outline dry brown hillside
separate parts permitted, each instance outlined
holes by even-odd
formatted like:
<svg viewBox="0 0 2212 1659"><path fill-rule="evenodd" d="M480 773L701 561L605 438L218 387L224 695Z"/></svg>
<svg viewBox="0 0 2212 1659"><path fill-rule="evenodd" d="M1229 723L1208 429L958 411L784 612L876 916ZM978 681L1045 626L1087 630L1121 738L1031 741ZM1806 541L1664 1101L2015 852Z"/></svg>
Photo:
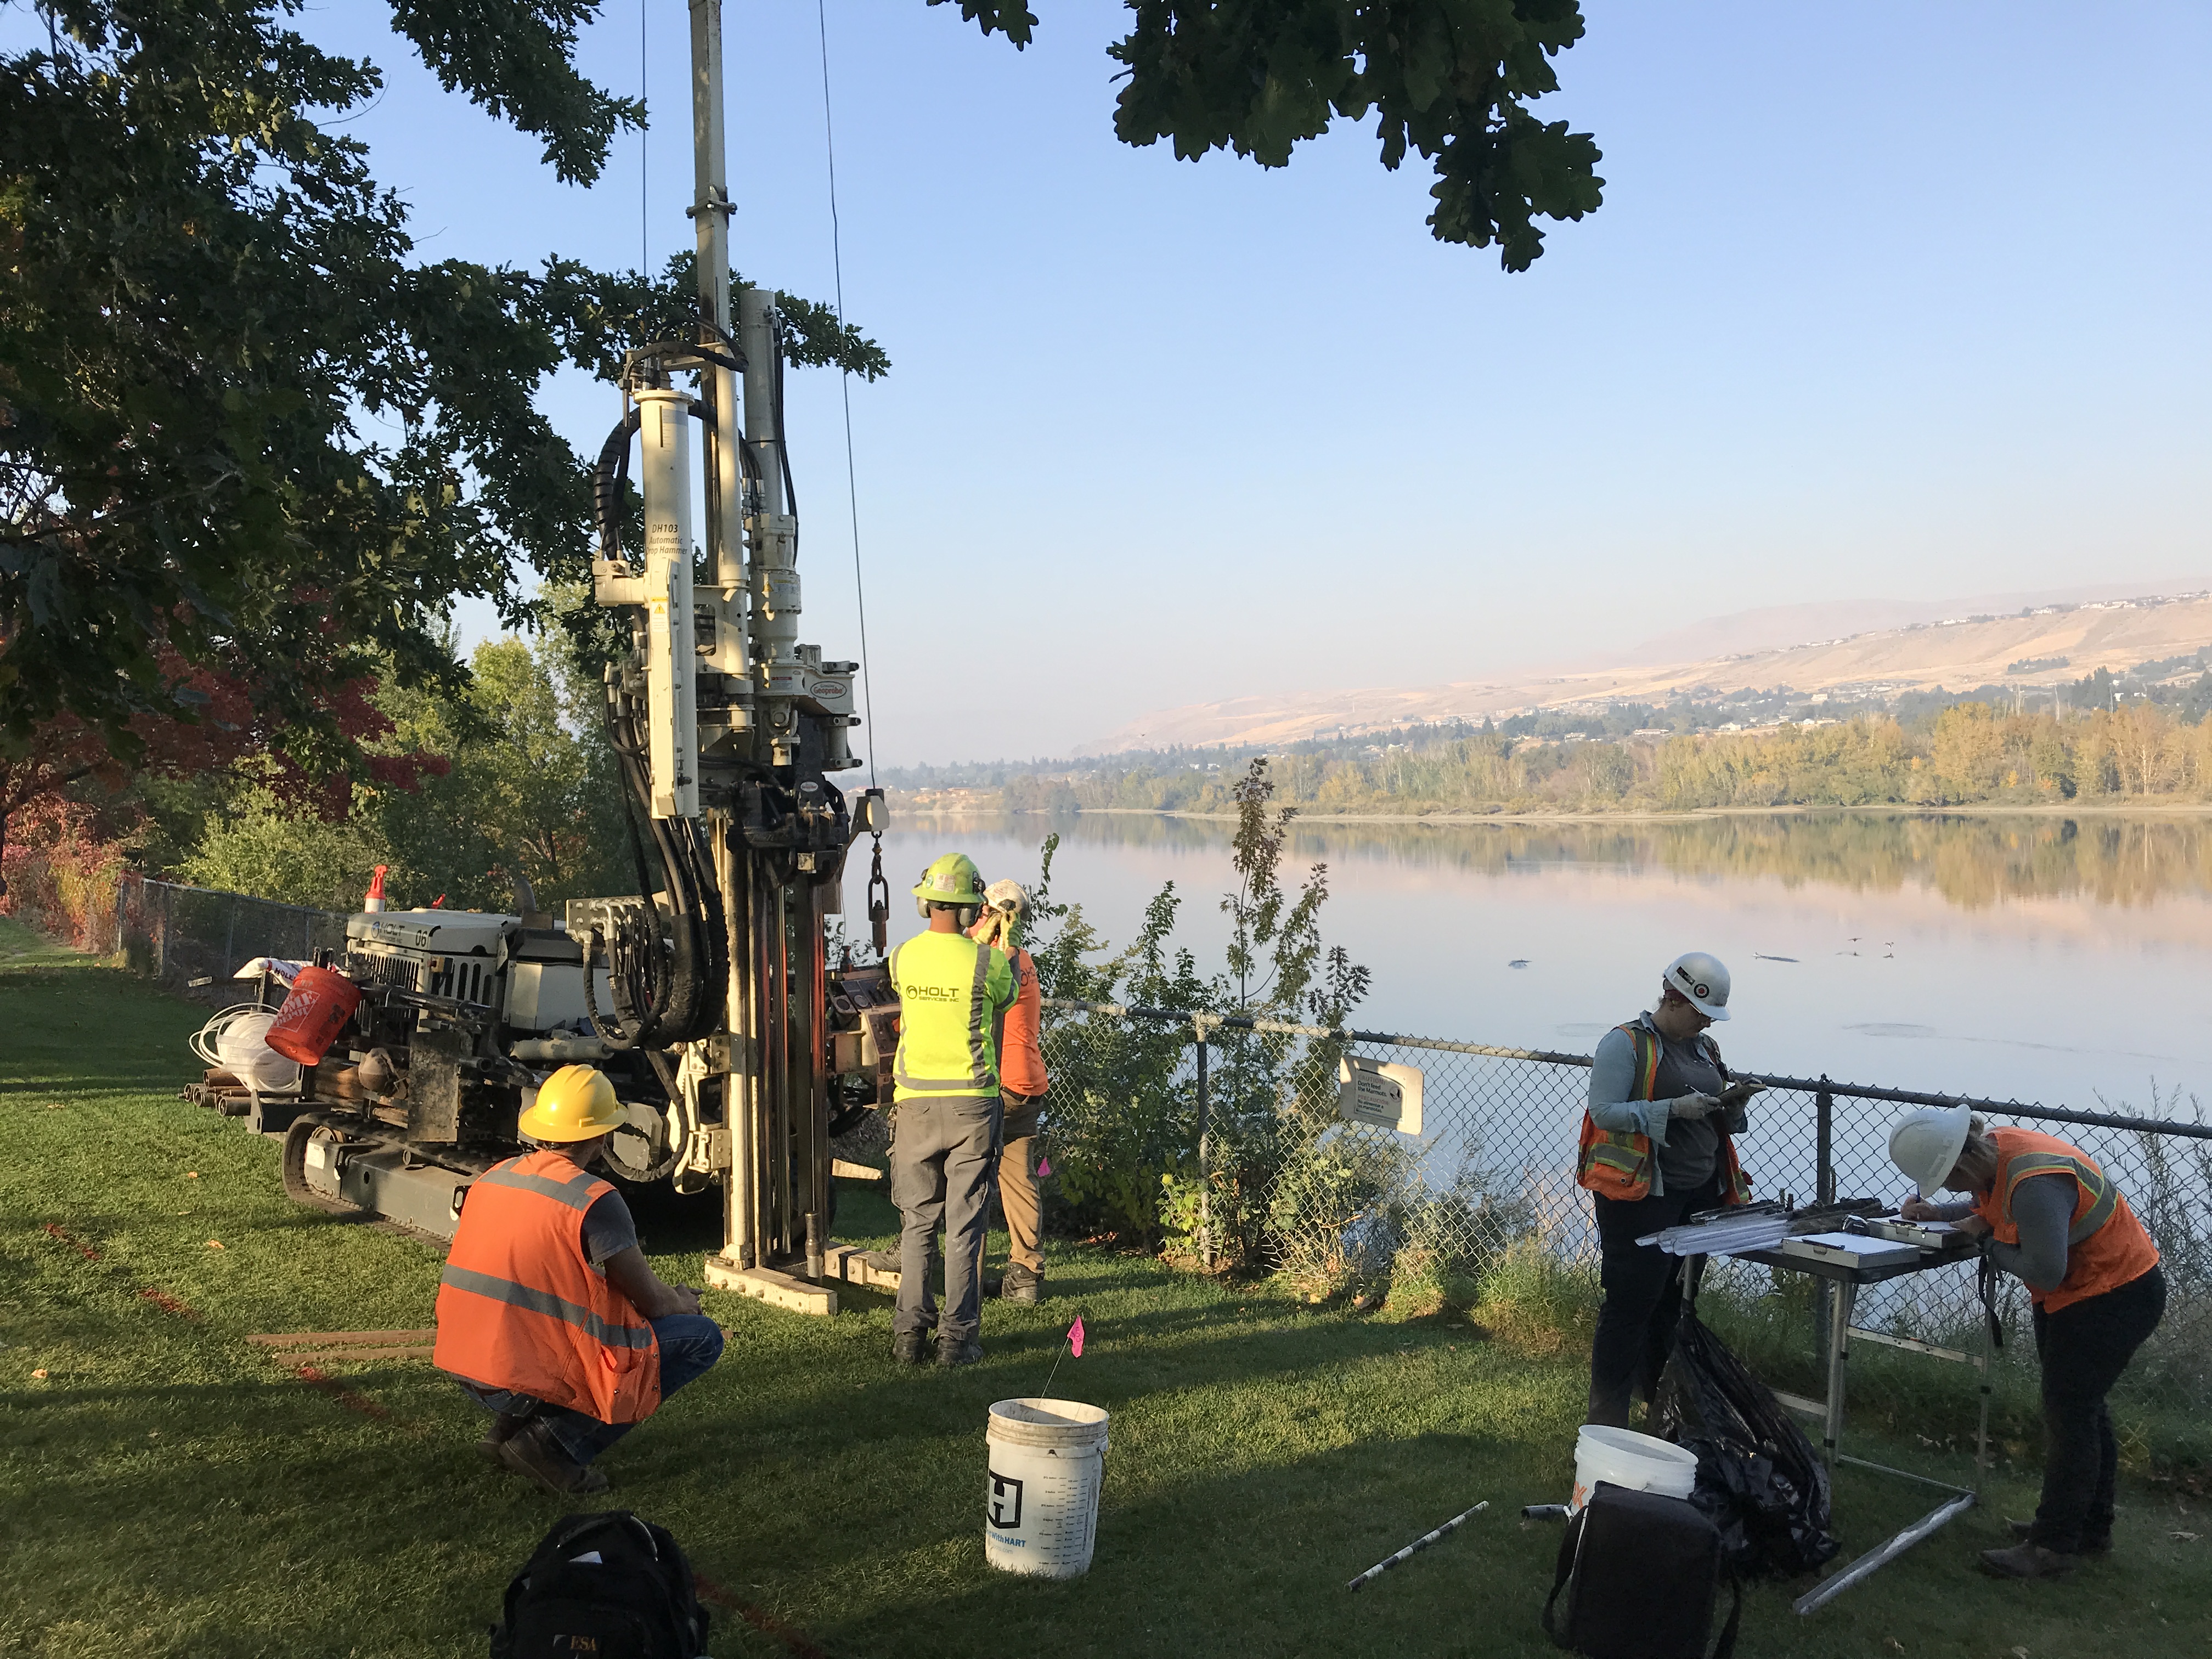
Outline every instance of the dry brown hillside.
<svg viewBox="0 0 2212 1659"><path fill-rule="evenodd" d="M1796 692L1881 695L1941 686L1958 690L1990 684L2042 685L2079 678L2100 665L2118 672L2212 645L2212 594L2043 607L2027 614L1956 619L1858 634L1847 638L1705 659L1412 688L1383 688L1229 700L1154 711L1087 750L1099 754L1133 748L1286 742L1336 731L1388 728L1416 720L1505 716L1528 709L1616 701L1660 702L1684 690L1717 695L1785 685ZM2008 674L2014 662L2064 658L2066 666Z"/></svg>

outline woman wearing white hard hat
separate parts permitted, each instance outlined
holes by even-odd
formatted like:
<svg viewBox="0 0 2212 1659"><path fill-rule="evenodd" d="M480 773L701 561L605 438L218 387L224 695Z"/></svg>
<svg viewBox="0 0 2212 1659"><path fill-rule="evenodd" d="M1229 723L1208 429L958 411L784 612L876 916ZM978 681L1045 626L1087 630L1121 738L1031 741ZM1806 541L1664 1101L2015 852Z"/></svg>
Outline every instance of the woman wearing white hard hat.
<svg viewBox="0 0 2212 1659"><path fill-rule="evenodd" d="M2082 1554L2110 1552L2113 1522L2118 1449L2106 1401L2110 1390L2162 1318L2166 1290L2156 1247L2118 1189L2093 1158L2057 1136L2010 1126L1991 1129L1964 1104L1914 1110L1894 1124L1888 1140L1891 1160L1918 1188L1899 1207L1906 1220L1949 1222L1978 1240L1994 1264L2028 1285L2042 1385L2047 1453L2041 1499L2033 1522L2010 1523L2018 1544L1981 1553L1985 1571L2010 1577L2047 1578L2070 1571ZM1966 1202L1941 1205L1928 1201L1939 1188L1969 1194Z"/></svg>
<svg viewBox="0 0 2212 1659"><path fill-rule="evenodd" d="M1577 1183L1592 1191L1601 1249L1601 1304L1593 1347L1587 1422L1626 1428L1634 1395L1650 1400L1674 1345L1680 1314L1682 1259L1635 1243L1703 1210L1748 1200L1749 1190L1731 1139L1746 1127L1745 1103L1765 1086L1751 1080L1732 1080L1706 1028L1729 1018L1729 976L1724 964L1705 952L1689 952L1667 964L1655 1008L1607 1033L1595 1051L1577 1155Z"/></svg>

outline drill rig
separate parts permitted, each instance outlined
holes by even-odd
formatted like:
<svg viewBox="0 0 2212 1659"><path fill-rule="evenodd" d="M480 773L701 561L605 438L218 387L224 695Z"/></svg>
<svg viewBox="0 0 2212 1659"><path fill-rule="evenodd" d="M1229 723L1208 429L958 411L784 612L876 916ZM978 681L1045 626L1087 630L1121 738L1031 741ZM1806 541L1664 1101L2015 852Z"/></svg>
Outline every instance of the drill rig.
<svg viewBox="0 0 2212 1659"><path fill-rule="evenodd" d="M469 1178L514 1150L514 1115L554 1064L587 1060L608 1070L631 1118L611 1149L618 1176L723 1189L726 1243L707 1265L708 1282L798 1309L832 1313L831 1136L888 1091L895 1005L883 969L832 967L824 940L852 844L885 826L880 791L848 798L832 780L852 768L854 664L799 641L799 531L783 416L784 325L770 291L731 285L720 0L690 0L698 302L696 330L630 349L622 367L623 416L598 459L593 600L627 620L629 651L605 673L608 728L628 791L637 896L571 902L562 927L519 901L515 916L416 911L355 917L343 966L365 997L347 1036L353 1094L333 1101L313 1068L285 1153L288 1188L331 1209L372 1210L448 1237ZM878 842L868 898L879 953L889 910ZM624 547L633 449L642 516L635 562ZM695 428L702 465L697 537L691 463Z"/></svg>

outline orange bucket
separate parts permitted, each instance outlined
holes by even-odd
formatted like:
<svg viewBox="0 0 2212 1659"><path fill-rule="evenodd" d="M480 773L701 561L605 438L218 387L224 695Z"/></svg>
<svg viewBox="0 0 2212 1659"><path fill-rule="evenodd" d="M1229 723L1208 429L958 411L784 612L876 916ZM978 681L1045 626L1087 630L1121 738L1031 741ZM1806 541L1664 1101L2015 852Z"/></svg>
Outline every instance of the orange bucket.
<svg viewBox="0 0 2212 1659"><path fill-rule="evenodd" d="M299 971L286 1000L265 1037L268 1048L304 1066L316 1066L357 1009L363 995L360 988L341 975L311 964Z"/></svg>

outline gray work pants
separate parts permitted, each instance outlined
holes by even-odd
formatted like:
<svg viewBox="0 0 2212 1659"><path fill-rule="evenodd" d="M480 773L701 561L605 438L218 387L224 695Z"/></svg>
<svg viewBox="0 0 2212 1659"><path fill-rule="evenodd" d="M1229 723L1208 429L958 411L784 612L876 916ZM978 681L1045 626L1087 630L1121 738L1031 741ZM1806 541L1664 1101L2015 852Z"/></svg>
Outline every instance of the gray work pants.
<svg viewBox="0 0 2212 1659"><path fill-rule="evenodd" d="M1002 1102L996 1095L910 1098L898 1102L891 1152L891 1198L902 1212L901 1279L894 1322L894 1334L927 1331L939 1323L933 1279L936 1236L941 1224L945 1232L945 1304L941 1335L957 1342L976 1335L981 1322L981 1269L1002 1124Z"/></svg>

